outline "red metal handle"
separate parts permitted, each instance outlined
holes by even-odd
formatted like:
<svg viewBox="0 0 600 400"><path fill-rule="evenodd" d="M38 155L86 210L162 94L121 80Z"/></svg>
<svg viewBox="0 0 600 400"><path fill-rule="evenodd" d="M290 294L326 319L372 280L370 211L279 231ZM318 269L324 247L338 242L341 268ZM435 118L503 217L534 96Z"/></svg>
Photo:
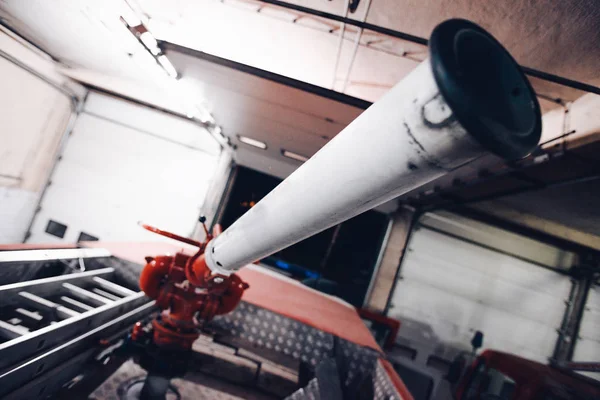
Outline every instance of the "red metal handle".
<svg viewBox="0 0 600 400"><path fill-rule="evenodd" d="M195 240L185 237L176 234L171 232L165 231L155 227L142 223L138 224L147 230L172 239L201 248L203 244Z"/></svg>

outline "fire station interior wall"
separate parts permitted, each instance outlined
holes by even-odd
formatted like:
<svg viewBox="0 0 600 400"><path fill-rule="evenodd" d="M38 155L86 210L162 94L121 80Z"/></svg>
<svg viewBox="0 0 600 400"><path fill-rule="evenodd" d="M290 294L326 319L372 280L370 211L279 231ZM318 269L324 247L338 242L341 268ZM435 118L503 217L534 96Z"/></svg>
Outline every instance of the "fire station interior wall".
<svg viewBox="0 0 600 400"><path fill-rule="evenodd" d="M485 243L480 239L490 235L489 229L446 215L452 222L452 233L442 231L430 214L425 214L413 230L391 299L388 315L402 322L397 341L398 349L407 350L425 364L431 355L451 360L458 350L470 350L470 343L474 333L481 330L484 334L483 347L512 353L545 363L553 352L571 286L568 276L529 260L528 248L517 241L531 239L514 237L512 233L495 231L495 239ZM559 249L547 248L537 242L538 250L549 251L544 256L547 263L564 263L570 256L558 253ZM501 249L514 240L513 249L523 248L524 254L512 254ZM479 243L468 237L479 237ZM456 232L463 232L463 236L457 236Z"/></svg>
<svg viewBox="0 0 600 400"><path fill-rule="evenodd" d="M71 98L44 79L42 72L28 69L27 63L34 63L38 69L46 68L51 70L47 62L21 45L14 39L0 32L0 243L19 243L24 240L33 217L41 194L56 158L60 143L73 110Z"/></svg>
<svg viewBox="0 0 600 400"><path fill-rule="evenodd" d="M146 231L138 225L138 220L188 237L192 234L221 153L221 147L205 129L185 119L107 95L91 92L86 99L83 110L78 116L61 158L51 178L51 183L41 202L41 208L35 218L29 243L72 242L97 238L104 241L161 240L160 236Z"/></svg>
<svg viewBox="0 0 600 400"><path fill-rule="evenodd" d="M586 362L598 362L600 359L600 284L596 284L591 287L588 295L582 319L580 324L578 337L573 355L573 361ZM600 373L588 373L588 375L600 381Z"/></svg>

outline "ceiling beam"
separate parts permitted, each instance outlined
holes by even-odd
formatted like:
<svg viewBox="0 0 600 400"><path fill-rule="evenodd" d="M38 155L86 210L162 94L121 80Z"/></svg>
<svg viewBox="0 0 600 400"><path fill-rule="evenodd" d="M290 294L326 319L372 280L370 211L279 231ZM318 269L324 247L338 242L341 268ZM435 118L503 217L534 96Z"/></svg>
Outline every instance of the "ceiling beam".
<svg viewBox="0 0 600 400"><path fill-rule="evenodd" d="M597 236L579 231L545 219L504 207L497 203L489 203L458 207L451 212L513 232L556 247L582 255L600 255L600 242Z"/></svg>
<svg viewBox="0 0 600 400"><path fill-rule="evenodd" d="M502 198L540 190L577 184L590 182L600 180L600 175L594 174L592 175L588 175L573 177L549 183L539 182L538 183L532 182L527 186L509 190L496 192L477 197L466 199L459 198L458 196L447 203L424 208L428 211L443 209L449 210L454 207L458 207L481 202L496 200ZM523 178L515 178L520 180Z"/></svg>

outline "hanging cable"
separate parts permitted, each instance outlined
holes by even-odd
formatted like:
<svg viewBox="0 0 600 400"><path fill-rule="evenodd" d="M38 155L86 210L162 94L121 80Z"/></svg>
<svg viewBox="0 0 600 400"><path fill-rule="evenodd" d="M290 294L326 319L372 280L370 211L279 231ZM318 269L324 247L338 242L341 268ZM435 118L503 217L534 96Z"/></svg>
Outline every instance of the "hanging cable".
<svg viewBox="0 0 600 400"><path fill-rule="evenodd" d="M337 49L337 53L334 67L332 83L331 89L334 90L336 81L337 73L338 68L341 55L342 47L344 36L346 23L341 21L340 28L340 32L338 44ZM347 18L348 13L349 9L349 0L344 0L344 19Z"/></svg>
<svg viewBox="0 0 600 400"><path fill-rule="evenodd" d="M357 34L355 38L353 52L347 71L341 91L343 93L345 93L349 80L351 72L357 53L358 48L360 43L360 39L362 36L363 28L359 28ZM366 21L370 8L371 4L371 0L367 0L367 4L365 12L363 17L362 22Z"/></svg>

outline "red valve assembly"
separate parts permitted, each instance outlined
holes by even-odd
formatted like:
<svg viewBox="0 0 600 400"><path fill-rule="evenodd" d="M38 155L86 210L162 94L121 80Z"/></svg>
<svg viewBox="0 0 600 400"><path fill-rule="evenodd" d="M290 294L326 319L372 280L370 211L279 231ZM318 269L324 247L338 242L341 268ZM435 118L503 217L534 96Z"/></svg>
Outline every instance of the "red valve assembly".
<svg viewBox="0 0 600 400"><path fill-rule="evenodd" d="M146 257L147 263L141 272L140 287L148 296L156 301L157 306L163 310L159 317L152 321L153 333L152 341L157 346L190 350L194 341L199 337L201 326L218 315L229 313L239 304L243 292L250 286L235 274L228 275L212 274L205 261L204 252L209 241L221 232L220 225L216 226L212 234L208 232L202 217L200 220L207 236L203 243L146 225L141 225L146 229L166 237L198 247L198 251L192 256L179 252L174 255L162 255L154 257Z"/></svg>
<svg viewBox="0 0 600 400"><path fill-rule="evenodd" d="M163 311L149 323L136 322L121 350L132 357L148 374L144 379L133 382L126 388L126 397L147 400L165 399L168 391L177 393L177 389L169 383L172 378L185 375L193 355L192 344L200 335L203 325L216 316L230 312L240 303L243 292L250 286L234 274L229 275L213 274L205 262L204 254L207 244L222 231L217 224L211 235L205 225L205 218L199 218L206 235L205 242L200 242L187 238L147 225L142 225L145 229L184 243L198 247L198 251L190 256L182 251L172 255L161 255L153 257L146 257L146 264L141 272L139 284L147 296L155 300L156 305Z"/></svg>

